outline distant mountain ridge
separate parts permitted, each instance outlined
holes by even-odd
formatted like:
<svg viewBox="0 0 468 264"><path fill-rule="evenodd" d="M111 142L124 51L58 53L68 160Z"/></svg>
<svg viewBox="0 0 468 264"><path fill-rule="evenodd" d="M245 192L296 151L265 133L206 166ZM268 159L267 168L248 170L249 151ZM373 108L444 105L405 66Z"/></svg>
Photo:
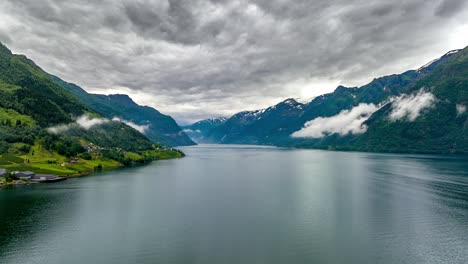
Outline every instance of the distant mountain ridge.
<svg viewBox="0 0 468 264"><path fill-rule="evenodd" d="M55 76L50 77L59 85L72 93L76 96L89 108L101 114L110 119L116 118L138 129L152 141L167 146L179 146L194 145L195 143L185 134L172 117L163 114L153 108L146 106L141 106L135 103L128 95L122 94L113 94L109 95L93 94L88 93L80 87L74 84L66 82Z"/></svg>
<svg viewBox="0 0 468 264"><path fill-rule="evenodd" d="M466 84L467 72L466 60L467 48L460 50L450 51L438 59L416 70L410 70L400 74L395 74L374 79L370 83L360 87L350 87L338 86L334 92L316 97L311 102L304 104L298 102L293 99L288 99L274 106L262 110L240 112L229 118L223 123L215 127L200 131L203 138L202 143L243 144L256 144L351 150L405 152L424 152L437 153L446 152L463 153L468 152L466 144L466 112L453 116L456 108L465 110L467 103L466 95L468 84ZM426 140L419 144L411 144L404 134L395 135L391 129L397 129L396 124L401 124L407 131L418 128L413 134L426 130L416 125L423 120L425 114L436 114L442 104L442 98L451 104L444 106L452 109L449 116L457 120L450 131L446 131L447 135L458 135L459 140L455 143L456 148L450 147L445 151L439 144L448 144L449 140L437 138L436 134L426 135L419 135ZM295 132L303 130L310 121L317 120L311 125L316 125L323 129L323 122L338 122L330 118L348 117L356 112L357 107L373 106L370 109L378 109L382 104L386 106L373 113L363 125L368 128L367 132L357 135L350 133L343 135L331 132L319 138L302 137L291 137ZM405 100L414 99L415 103L419 102L417 93L422 89L421 94L427 97L428 93L435 96L433 111L425 111L413 122L401 120L385 123L384 121L395 107L394 99ZM434 125L426 123L427 128L436 129ZM393 138L394 145L387 142L387 138ZM450 123L455 121L444 118L438 118ZM451 83L457 80L451 87L447 87L445 83ZM437 141L438 148L430 145ZM382 128L383 124L389 125L388 129ZM380 141L387 144L376 144ZM402 141L407 143L398 146ZM382 115L383 110L388 111ZM378 140L376 135L380 135Z"/></svg>
<svg viewBox="0 0 468 264"><path fill-rule="evenodd" d="M193 140L198 143L209 143L205 141L205 137L204 133L214 128L215 127L220 125L224 123L227 119L226 117L221 117L217 118L212 118L199 121L187 126L182 126L183 129L186 134Z"/></svg>

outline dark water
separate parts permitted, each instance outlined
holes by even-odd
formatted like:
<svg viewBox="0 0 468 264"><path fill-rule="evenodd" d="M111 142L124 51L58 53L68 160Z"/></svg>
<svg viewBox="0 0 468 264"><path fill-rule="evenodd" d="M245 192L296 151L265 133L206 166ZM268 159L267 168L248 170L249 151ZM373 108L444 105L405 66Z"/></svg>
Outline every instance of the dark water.
<svg viewBox="0 0 468 264"><path fill-rule="evenodd" d="M217 264L228 263L256 264L293 263L468 263L468 160L464 158L429 156L349 153L236 146L197 146L183 149L188 155L184 159L155 162L151 165L100 174L59 183L21 187L0 190L0 263L183 263Z"/></svg>

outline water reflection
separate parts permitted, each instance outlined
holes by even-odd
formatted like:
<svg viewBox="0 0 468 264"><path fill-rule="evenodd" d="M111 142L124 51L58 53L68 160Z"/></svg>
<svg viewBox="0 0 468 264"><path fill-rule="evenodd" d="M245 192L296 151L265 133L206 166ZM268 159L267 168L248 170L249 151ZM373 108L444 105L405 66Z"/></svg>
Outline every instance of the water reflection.
<svg viewBox="0 0 468 264"><path fill-rule="evenodd" d="M468 253L468 165L466 158L295 150L245 146L199 146L186 148L187 157L183 159L158 162L148 166L128 169L80 179L74 179L53 185L39 185L0 191L0 263L279 263L466 263Z"/></svg>
<svg viewBox="0 0 468 264"><path fill-rule="evenodd" d="M24 186L7 188L0 190L0 258L6 254L21 254L26 249L35 249L52 246L48 244L48 235L58 230L68 230L68 224L76 215L77 197L80 195L78 190L63 184L55 184L57 185L40 186L44 188L34 188L37 186ZM41 240L41 244L36 243Z"/></svg>

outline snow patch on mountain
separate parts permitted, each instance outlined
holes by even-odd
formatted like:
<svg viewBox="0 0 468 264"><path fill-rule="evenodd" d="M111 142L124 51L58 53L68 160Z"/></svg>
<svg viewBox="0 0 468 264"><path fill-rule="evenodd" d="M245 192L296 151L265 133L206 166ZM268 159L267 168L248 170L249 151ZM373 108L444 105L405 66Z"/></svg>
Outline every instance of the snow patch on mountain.
<svg viewBox="0 0 468 264"><path fill-rule="evenodd" d="M427 63L415 71L420 72L429 67L433 64L437 62L443 58L457 53L462 49L457 49L448 52L439 58L437 59L435 59Z"/></svg>

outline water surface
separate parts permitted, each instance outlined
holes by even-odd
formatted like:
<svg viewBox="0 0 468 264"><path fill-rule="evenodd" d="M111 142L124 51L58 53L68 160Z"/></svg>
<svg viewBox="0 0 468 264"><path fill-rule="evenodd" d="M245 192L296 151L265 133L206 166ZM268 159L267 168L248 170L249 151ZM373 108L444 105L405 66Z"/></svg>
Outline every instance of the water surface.
<svg viewBox="0 0 468 264"><path fill-rule="evenodd" d="M160 161L144 166L103 173L53 184L40 184L0 190L0 263L78 263L197 263L204 264L241 263L245 264L312 263L468 263L468 159L460 157L332 152L312 150L296 150L265 147L205 145L183 148L187 155L184 159Z"/></svg>

